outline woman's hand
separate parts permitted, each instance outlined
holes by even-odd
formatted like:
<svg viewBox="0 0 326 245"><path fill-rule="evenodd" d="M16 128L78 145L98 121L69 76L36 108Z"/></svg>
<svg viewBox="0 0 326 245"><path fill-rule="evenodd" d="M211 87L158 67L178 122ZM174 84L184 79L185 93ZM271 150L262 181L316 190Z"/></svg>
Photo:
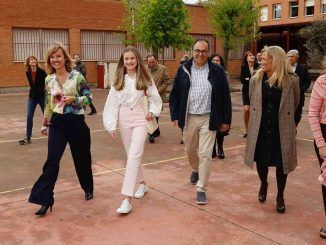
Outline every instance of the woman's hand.
<svg viewBox="0 0 326 245"><path fill-rule="evenodd" d="M115 140L116 140L117 136L116 135L116 130L112 131L110 133L112 139Z"/></svg>
<svg viewBox="0 0 326 245"><path fill-rule="evenodd" d="M149 121L153 119L154 118L153 113L149 112L148 112L146 116L146 120Z"/></svg>
<svg viewBox="0 0 326 245"><path fill-rule="evenodd" d="M220 131L222 132L226 132L230 129L230 125L228 124L221 124L220 127Z"/></svg>
<svg viewBox="0 0 326 245"><path fill-rule="evenodd" d="M41 134L45 136L49 135L48 134L48 127L46 126L42 126L41 129Z"/></svg>
<svg viewBox="0 0 326 245"><path fill-rule="evenodd" d="M323 146L319 148L319 153L321 158L324 159L325 159L326 155L326 146Z"/></svg>
<svg viewBox="0 0 326 245"><path fill-rule="evenodd" d="M74 102L75 98L74 96L63 96L61 100L66 104L72 104Z"/></svg>

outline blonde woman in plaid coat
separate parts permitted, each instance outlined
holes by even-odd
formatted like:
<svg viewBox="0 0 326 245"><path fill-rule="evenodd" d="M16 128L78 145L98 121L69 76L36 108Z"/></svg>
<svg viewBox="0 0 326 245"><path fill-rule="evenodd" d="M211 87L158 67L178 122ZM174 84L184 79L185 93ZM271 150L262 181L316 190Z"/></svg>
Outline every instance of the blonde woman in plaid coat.
<svg viewBox="0 0 326 245"><path fill-rule="evenodd" d="M275 166L278 191L276 202L276 210L280 213L285 213L285 207L283 195L286 183L287 174L295 169L297 165L296 138L296 127L294 119L295 111L299 103L300 93L299 81L297 76L293 72L290 66L286 55L283 49L277 46L270 46L263 50L261 67L251 79L249 92L250 100L250 116L247 141L245 153L245 163L253 168L253 162L256 162L257 170L261 183L258 198L260 202L265 202L267 195L268 184L267 179L269 166Z"/></svg>

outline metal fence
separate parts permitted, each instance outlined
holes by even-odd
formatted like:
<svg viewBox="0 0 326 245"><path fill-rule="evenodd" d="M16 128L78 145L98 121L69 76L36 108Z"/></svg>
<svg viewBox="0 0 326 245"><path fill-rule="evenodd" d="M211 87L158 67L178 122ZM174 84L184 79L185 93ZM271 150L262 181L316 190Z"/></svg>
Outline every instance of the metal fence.
<svg viewBox="0 0 326 245"><path fill-rule="evenodd" d="M48 48L50 46L56 42L60 42L64 44L67 48L69 50L68 34L68 30L48 29L40 29L18 28L13 28L13 47L14 61L24 61L28 56L32 55L36 56L40 60L44 60L45 55Z"/></svg>
<svg viewBox="0 0 326 245"><path fill-rule="evenodd" d="M96 61L107 60L118 60L125 46L123 42L126 37L125 33L121 32L99 31L81 31L81 48L82 56L83 60L92 60Z"/></svg>

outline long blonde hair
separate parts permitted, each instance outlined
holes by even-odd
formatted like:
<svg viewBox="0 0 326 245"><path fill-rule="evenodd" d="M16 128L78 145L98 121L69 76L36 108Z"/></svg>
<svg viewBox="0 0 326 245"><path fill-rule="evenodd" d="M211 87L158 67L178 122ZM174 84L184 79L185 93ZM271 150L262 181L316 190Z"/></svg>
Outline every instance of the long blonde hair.
<svg viewBox="0 0 326 245"><path fill-rule="evenodd" d="M45 60L46 60L46 69L49 74L52 74L56 72L55 68L53 68L50 62L51 55L59 51L57 50L61 49L62 50L65 60L65 67L68 72L72 71L73 65L73 61L71 57L63 44L58 42L52 45L48 48Z"/></svg>
<svg viewBox="0 0 326 245"><path fill-rule="evenodd" d="M265 48L264 48L263 52L266 52L267 56L272 60L272 69L273 73L272 75L268 80L270 86L276 86L280 88L283 88L285 79L284 78L290 74L294 74L294 73L291 66L290 65L288 58L285 52L281 47L277 46L270 46ZM256 73L253 77L259 81L263 79L264 72L261 67Z"/></svg>
<svg viewBox="0 0 326 245"><path fill-rule="evenodd" d="M124 66L124 57L123 59L124 54L128 52L132 52L136 57L137 62L136 71L136 89L139 90L146 90L151 83L152 83L152 79L142 62L141 56L137 49L136 48L132 46L127 46L123 51L119 60L119 61L115 75L113 79L113 85L117 91L122 90L124 87L124 76L127 72L125 67Z"/></svg>

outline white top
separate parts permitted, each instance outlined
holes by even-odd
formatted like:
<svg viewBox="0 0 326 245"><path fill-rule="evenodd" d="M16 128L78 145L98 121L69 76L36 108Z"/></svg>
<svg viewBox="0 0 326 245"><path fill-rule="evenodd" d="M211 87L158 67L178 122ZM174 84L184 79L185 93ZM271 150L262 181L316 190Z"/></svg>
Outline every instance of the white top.
<svg viewBox="0 0 326 245"><path fill-rule="evenodd" d="M122 90L118 91L112 86L106 101L103 113L103 123L105 128L110 132L111 132L117 129L118 118L120 106L124 106L126 107L133 108L142 104L143 96L145 95L144 90L136 90L136 76L130 77L127 73L124 78L124 87ZM154 82L148 87L146 93L147 93L149 112L151 112L155 117L159 117L162 107L162 101Z"/></svg>

